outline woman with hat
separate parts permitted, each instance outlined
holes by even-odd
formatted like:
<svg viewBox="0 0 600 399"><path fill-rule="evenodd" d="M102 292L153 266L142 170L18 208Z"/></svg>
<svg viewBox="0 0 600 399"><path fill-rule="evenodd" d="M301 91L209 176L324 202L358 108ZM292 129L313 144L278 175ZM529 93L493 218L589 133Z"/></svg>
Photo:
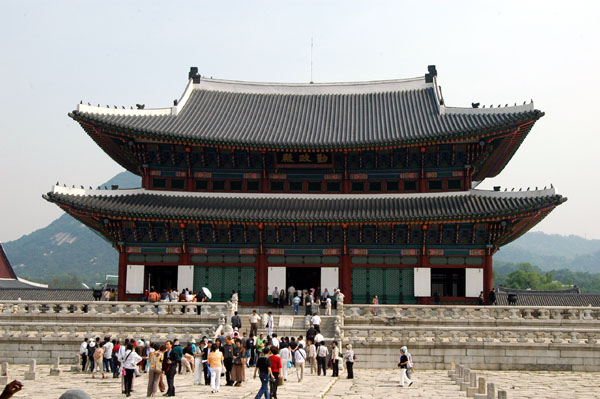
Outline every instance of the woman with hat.
<svg viewBox="0 0 600 399"><path fill-rule="evenodd" d="M356 359L356 357L353 350L352 351L352 347L351 343L346 345L346 350L344 354L344 358L346 366L347 374L347 378L349 379L353 379L353 366Z"/></svg>

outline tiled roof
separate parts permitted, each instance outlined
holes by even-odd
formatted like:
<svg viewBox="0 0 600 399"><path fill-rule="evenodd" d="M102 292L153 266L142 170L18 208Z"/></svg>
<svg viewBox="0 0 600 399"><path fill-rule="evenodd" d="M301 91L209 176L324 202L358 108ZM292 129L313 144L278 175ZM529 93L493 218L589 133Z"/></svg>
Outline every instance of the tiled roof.
<svg viewBox="0 0 600 399"><path fill-rule="evenodd" d="M8 288L4 289L0 289L0 301L14 301L21 300L25 301L29 300L36 301L94 301L93 290L89 289L56 289L34 288L22 288L18 289L14 288Z"/></svg>
<svg viewBox="0 0 600 399"><path fill-rule="evenodd" d="M424 78L389 81L327 84L269 84L203 79L197 84L190 84L177 107L153 110L131 110L96 107L82 104L70 114L75 120L135 131L136 135L150 139L163 138L171 140L227 145L241 144L258 147L277 148L350 148L373 144L378 145L424 142L438 139L471 137L474 133L500 130L539 119L544 113L534 109L532 104L499 108L454 108L445 106L435 79L430 83Z"/></svg>
<svg viewBox="0 0 600 399"><path fill-rule="evenodd" d="M564 197L555 194L554 189L519 193L472 190L464 192L431 194L363 195L305 195L186 193L159 192L142 190L105 191L99 190L71 190L56 186L54 191L43 196L49 201L74 208L84 212L95 212L108 215L150 218L253 222L358 222L453 220L460 218L470 218L502 216L534 211L547 207L553 207L565 201Z"/></svg>
<svg viewBox="0 0 600 399"><path fill-rule="evenodd" d="M583 307L587 306L600 307L600 294L585 294L569 292L558 292L554 293L545 291L544 292L528 291L518 291L516 294L517 301L515 305L520 306L579 306ZM509 306L508 297L510 290L498 292L496 295L497 304L501 306Z"/></svg>
<svg viewBox="0 0 600 399"><path fill-rule="evenodd" d="M34 288L39 288L20 280L12 278L1 278L0 281L0 289L14 289L29 288L36 287Z"/></svg>

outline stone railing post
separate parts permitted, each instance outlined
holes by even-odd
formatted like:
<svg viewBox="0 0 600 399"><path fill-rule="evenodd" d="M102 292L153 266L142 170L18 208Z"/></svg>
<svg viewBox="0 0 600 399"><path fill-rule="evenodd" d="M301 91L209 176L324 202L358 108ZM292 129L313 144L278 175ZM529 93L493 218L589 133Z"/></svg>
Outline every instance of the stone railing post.
<svg viewBox="0 0 600 399"><path fill-rule="evenodd" d="M507 391L503 390L498 390L498 399L508 399L508 395Z"/></svg>
<svg viewBox="0 0 600 399"><path fill-rule="evenodd" d="M233 329L232 325L231 320L233 313L233 305L231 301L227 301L226 306L226 310L224 324L224 331L225 335L229 335L233 333Z"/></svg>
<svg viewBox="0 0 600 399"><path fill-rule="evenodd" d="M8 362L2 362L0 365L0 386L4 386L10 382L9 379L10 379L9 374L9 369Z"/></svg>
<svg viewBox="0 0 600 399"><path fill-rule="evenodd" d="M61 375L60 364L60 357L58 357L54 359L54 360L52 368L50 370L50 376L59 376Z"/></svg>
<svg viewBox="0 0 600 399"><path fill-rule="evenodd" d="M31 359L29 365L29 371L25 372L24 379L27 380L36 380L38 376L38 374L36 370L36 361L35 359Z"/></svg>

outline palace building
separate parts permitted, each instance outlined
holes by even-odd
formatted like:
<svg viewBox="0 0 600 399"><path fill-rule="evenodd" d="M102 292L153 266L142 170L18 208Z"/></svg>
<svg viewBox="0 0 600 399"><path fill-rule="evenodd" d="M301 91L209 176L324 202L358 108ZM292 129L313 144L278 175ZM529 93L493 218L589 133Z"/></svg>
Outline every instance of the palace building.
<svg viewBox="0 0 600 399"><path fill-rule="evenodd" d="M543 113L530 104L490 108L447 107L438 85L435 65L421 78L370 82L297 84L239 82L204 78L192 67L184 93L171 107L156 109L105 108L81 104L70 115L105 152L126 169L142 177L142 188L130 190L89 190L57 186L43 196L106 238L119 253L119 299L137 299L147 288L210 288L216 300L228 300L232 290L240 291L240 302L264 305L275 287L342 289L348 302L367 303L377 294L381 303L430 303L436 291L445 303L473 303L482 290L487 295L493 286L492 257L495 252L533 227L566 198L556 194L554 188L530 191L477 190L477 184L500 173Z"/></svg>

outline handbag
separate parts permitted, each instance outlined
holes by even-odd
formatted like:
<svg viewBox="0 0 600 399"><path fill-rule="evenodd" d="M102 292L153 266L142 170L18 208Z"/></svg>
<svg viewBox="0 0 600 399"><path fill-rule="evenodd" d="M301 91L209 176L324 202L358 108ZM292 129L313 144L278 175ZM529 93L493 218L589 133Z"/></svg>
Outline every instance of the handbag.
<svg viewBox="0 0 600 399"><path fill-rule="evenodd" d="M287 368L290 369L292 368L292 363L290 359L287 363Z"/></svg>
<svg viewBox="0 0 600 399"><path fill-rule="evenodd" d="M284 379L282 375L279 375L277 379L277 386L281 386L284 385Z"/></svg>

